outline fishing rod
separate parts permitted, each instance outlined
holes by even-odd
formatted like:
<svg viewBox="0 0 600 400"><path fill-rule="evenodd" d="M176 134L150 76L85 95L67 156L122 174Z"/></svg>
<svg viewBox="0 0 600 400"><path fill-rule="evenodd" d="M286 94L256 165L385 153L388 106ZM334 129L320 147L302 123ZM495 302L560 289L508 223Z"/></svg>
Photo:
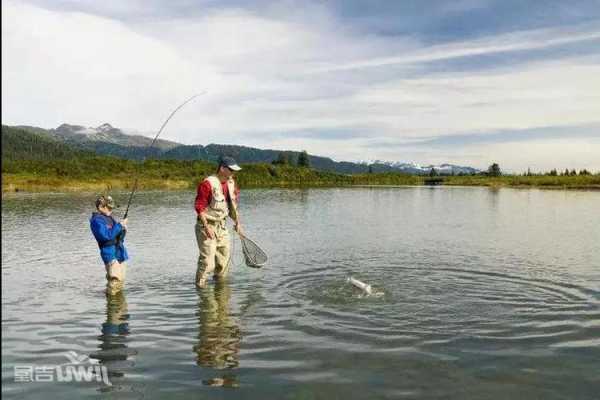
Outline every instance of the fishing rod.
<svg viewBox="0 0 600 400"><path fill-rule="evenodd" d="M189 98L172 111L168 118L164 122L148 148L148 151L153 148L158 138L169 121L180 109L197 97L201 95L205 94L205 92L201 92ZM129 197L125 213L124 214L123 219L127 219L129 209L134 195L137 189L139 178L139 168L136 172L133 188L129 196Z"/></svg>

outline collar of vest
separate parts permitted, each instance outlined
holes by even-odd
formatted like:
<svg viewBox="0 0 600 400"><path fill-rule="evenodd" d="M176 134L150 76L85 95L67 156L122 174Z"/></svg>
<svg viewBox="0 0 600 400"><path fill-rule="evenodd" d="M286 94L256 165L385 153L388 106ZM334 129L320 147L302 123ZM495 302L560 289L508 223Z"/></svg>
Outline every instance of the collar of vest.
<svg viewBox="0 0 600 400"><path fill-rule="evenodd" d="M221 182L217 176L213 175L209 176L205 179L205 180L209 182L213 190L216 190L222 193L222 189ZM230 199L234 200L235 202L235 184L234 179L230 177L226 182L228 187L228 192Z"/></svg>

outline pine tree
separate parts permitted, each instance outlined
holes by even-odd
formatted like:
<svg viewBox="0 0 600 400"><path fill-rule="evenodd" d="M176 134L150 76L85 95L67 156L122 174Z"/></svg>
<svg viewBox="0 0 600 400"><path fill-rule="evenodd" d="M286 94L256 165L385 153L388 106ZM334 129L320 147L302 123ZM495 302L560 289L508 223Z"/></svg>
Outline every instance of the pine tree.
<svg viewBox="0 0 600 400"><path fill-rule="evenodd" d="M308 168L310 167L310 163L308 154L305 150L301 152L298 157L298 167L304 167Z"/></svg>
<svg viewBox="0 0 600 400"><path fill-rule="evenodd" d="M272 164L277 165L286 165L290 164L289 159L287 154L283 152L280 152L277 159L272 162Z"/></svg>
<svg viewBox="0 0 600 400"><path fill-rule="evenodd" d="M497 163L493 163L493 164L489 166L488 171L488 175L491 176L497 177L502 175L501 169Z"/></svg>

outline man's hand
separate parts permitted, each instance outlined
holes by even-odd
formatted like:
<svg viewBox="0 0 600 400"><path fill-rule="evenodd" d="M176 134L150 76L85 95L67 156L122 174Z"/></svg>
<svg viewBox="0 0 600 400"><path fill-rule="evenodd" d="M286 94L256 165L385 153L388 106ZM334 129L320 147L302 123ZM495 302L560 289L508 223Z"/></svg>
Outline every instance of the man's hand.
<svg viewBox="0 0 600 400"><path fill-rule="evenodd" d="M213 229L210 226L206 225L204 227L204 232L206 236L210 239L214 239L215 237Z"/></svg>
<svg viewBox="0 0 600 400"><path fill-rule="evenodd" d="M236 222L234 225L234 229L238 234L242 236L243 234L243 230L240 222Z"/></svg>
<svg viewBox="0 0 600 400"><path fill-rule="evenodd" d="M210 239L214 239L215 237L214 230L209 225L205 213L201 213L197 215L202 226L204 228L202 229L206 237Z"/></svg>
<svg viewBox="0 0 600 400"><path fill-rule="evenodd" d="M126 218L122 220L121 219L120 223L125 231L126 229L127 231L127 227L128 219Z"/></svg>

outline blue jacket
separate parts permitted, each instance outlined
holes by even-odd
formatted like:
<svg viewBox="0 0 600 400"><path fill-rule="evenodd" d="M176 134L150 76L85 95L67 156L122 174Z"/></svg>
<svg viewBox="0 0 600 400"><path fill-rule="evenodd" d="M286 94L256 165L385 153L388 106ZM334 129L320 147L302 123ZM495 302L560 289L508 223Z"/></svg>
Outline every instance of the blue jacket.
<svg viewBox="0 0 600 400"><path fill-rule="evenodd" d="M107 264L115 260L122 262L128 260L128 255L122 240L117 240L119 235L124 232L122 225L116 221L112 216L106 216L98 212L94 212L90 219L90 226L93 234L100 248L100 254L104 263Z"/></svg>

